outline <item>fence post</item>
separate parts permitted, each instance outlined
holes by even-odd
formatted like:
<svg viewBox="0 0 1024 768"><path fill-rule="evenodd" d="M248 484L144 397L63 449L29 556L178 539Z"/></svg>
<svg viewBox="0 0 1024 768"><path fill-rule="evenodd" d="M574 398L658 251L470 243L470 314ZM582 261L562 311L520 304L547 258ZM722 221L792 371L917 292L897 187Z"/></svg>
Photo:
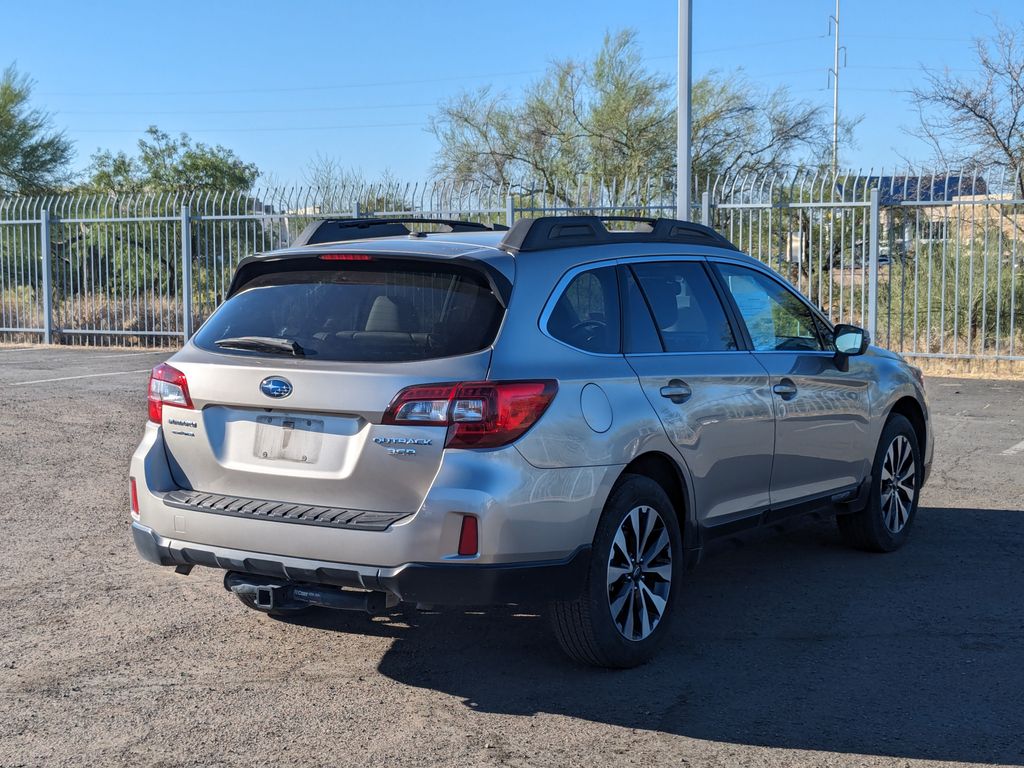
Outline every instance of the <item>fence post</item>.
<svg viewBox="0 0 1024 768"><path fill-rule="evenodd" d="M867 329L873 341L877 334L879 254L879 196L877 186L870 189L869 238L869 282L868 305L868 325Z"/></svg>
<svg viewBox="0 0 1024 768"><path fill-rule="evenodd" d="M711 213L710 192L706 190L702 193L701 200L701 223L705 226L711 226Z"/></svg>
<svg viewBox="0 0 1024 768"><path fill-rule="evenodd" d="M53 287L51 249L50 214L47 209L42 209L40 217L40 236L42 264L44 344L53 344Z"/></svg>
<svg viewBox="0 0 1024 768"><path fill-rule="evenodd" d="M506 226L511 227L514 222L514 202L512 194L508 194L506 197L505 204Z"/></svg>
<svg viewBox="0 0 1024 768"><path fill-rule="evenodd" d="M358 200L354 202L353 209L352 218L360 218L361 212L360 208L361 208L359 201Z"/></svg>
<svg viewBox="0 0 1024 768"><path fill-rule="evenodd" d="M188 205L183 205L181 211L181 270L182 324L183 340L187 342L193 333L192 314L193 306L192 287L192 219Z"/></svg>

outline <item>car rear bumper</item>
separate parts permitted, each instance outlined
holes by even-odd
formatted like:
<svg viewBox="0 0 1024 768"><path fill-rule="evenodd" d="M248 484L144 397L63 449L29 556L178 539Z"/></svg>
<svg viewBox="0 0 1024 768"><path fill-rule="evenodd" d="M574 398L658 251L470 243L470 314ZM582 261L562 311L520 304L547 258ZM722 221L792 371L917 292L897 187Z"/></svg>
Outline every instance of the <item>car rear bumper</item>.
<svg viewBox="0 0 1024 768"><path fill-rule="evenodd" d="M590 546L582 546L566 558L522 563L481 564L476 562L428 563L409 563L396 567L382 567L315 560L244 551L168 539L136 521L132 523L132 533L135 544L143 559L162 566L188 566L199 565L302 583L311 583L365 589L388 593L405 602L445 605L483 605L538 602L573 598L582 593L590 563Z"/></svg>
<svg viewBox="0 0 1024 768"><path fill-rule="evenodd" d="M518 563L567 560L581 546L591 544L603 504L622 468L617 465L544 469L533 466L512 446L491 451L445 451L441 466L418 510L397 515L386 510L357 510L347 506L343 497L333 507L311 506L312 499L265 500L217 495L208 489L183 490L172 476L159 425L150 424L132 459L130 474L135 480L138 512L133 519L166 540L192 543L210 550L261 553L282 560L356 564L369 569L395 569L413 562L459 567L469 562L478 565L514 565ZM467 515L478 520L478 553L471 560L458 556L462 522Z"/></svg>

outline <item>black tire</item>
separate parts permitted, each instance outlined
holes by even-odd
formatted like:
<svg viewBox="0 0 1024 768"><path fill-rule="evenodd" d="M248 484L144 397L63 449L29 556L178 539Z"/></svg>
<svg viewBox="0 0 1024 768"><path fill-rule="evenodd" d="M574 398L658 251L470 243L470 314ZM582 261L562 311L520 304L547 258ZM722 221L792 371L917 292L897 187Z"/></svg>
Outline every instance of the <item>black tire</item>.
<svg viewBox="0 0 1024 768"><path fill-rule="evenodd" d="M837 515L837 524L843 541L850 546L867 551L880 552L891 552L902 546L908 538L916 515L920 493L923 468L918 438L910 422L903 415L895 414L889 418L881 435L872 466L870 494L865 508L857 513ZM896 511L897 519L906 519L896 532L887 523L889 508L883 505L883 495L887 481L882 478L888 451L899 439L904 439L909 443L914 473L912 481L913 497L907 503L904 496L900 496L898 501L907 507L907 513Z"/></svg>
<svg viewBox="0 0 1024 768"><path fill-rule="evenodd" d="M652 657L671 630L672 621L676 613L683 572L682 534L676 511L664 489L652 479L638 475L624 475L611 493L600 518L594 540L589 574L582 594L576 600L555 602L551 609L553 629L560 646L572 659L587 665L614 668L631 668L644 663ZM657 599L666 601L659 617L650 622L653 627L649 634L639 639L628 639L617 625L612 613L609 582L609 565L613 546L620 527L635 509L649 508L657 513L657 519L651 517L649 512L639 512L642 521L651 521L651 540L660 539L661 531L668 535L668 547L658 547L648 565L652 570L645 573L642 567L616 581L617 596L628 588L635 595L652 595L652 589L640 586L638 579L659 592L665 589L661 573L671 573L667 593ZM650 619L655 611L654 597L640 597L651 610L643 615ZM626 604L620 615L633 611L632 597ZM672 561L667 562L663 554L667 551Z"/></svg>
<svg viewBox="0 0 1024 768"><path fill-rule="evenodd" d="M254 598L248 595L233 593L249 609L266 614L272 617L279 618L286 618L295 616L303 613L308 610L309 606L281 609L282 608L268 609L257 605Z"/></svg>

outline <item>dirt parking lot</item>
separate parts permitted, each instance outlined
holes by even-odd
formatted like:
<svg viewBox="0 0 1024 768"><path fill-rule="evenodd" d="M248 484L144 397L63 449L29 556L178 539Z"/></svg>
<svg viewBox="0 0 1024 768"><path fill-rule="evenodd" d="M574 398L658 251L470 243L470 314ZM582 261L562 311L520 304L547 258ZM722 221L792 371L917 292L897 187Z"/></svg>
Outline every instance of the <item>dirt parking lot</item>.
<svg viewBox="0 0 1024 768"><path fill-rule="evenodd" d="M935 466L909 547L888 556L845 550L829 520L813 520L720 545L688 580L684 618L671 645L654 663L631 672L609 672L572 666L554 646L539 608L435 612L397 611L382 617L316 611L299 623L283 623L249 611L221 588L221 573L199 568L186 578L140 561L129 538L126 467L145 418L146 371L167 354L61 349L0 349L0 766L204 766L534 766L777 766L1024 764L1024 381L928 380L937 445Z"/></svg>

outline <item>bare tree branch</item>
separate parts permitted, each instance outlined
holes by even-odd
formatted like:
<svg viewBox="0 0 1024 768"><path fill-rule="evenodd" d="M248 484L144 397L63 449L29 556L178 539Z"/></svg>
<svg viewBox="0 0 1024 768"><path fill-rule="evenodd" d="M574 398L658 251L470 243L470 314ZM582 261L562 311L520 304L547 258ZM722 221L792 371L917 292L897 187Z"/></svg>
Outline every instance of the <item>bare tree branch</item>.
<svg viewBox="0 0 1024 768"><path fill-rule="evenodd" d="M967 168L1009 167L1013 171L1024 166L1024 23L1010 28L994 18L994 33L989 39L976 39L974 47L980 73L975 79L956 77L948 70L940 72L927 71L925 85L910 91L918 113L918 125L909 132L925 140L933 150L937 164L955 163ZM1016 193L1024 194L1017 174Z"/></svg>

